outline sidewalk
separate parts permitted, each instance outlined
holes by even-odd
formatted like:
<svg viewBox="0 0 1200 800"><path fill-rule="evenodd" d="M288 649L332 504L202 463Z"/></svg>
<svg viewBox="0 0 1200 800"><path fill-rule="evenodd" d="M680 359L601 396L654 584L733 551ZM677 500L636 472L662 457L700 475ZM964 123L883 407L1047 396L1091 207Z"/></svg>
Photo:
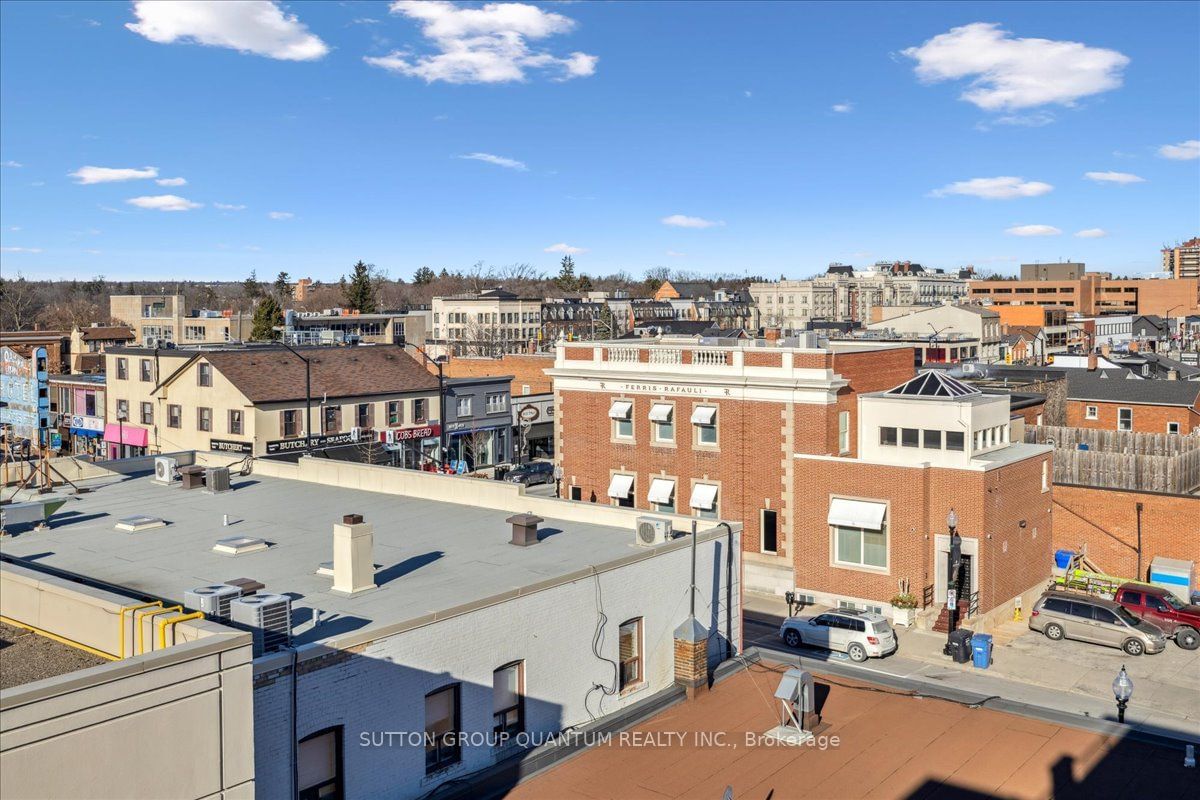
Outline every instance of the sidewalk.
<svg viewBox="0 0 1200 800"><path fill-rule="evenodd" d="M1198 653L1185 653L1172 644L1166 653L1132 659L1118 650L1075 642L1049 643L1023 629L1024 623L1006 623L998 641L1008 641L994 649L992 668L984 670L954 663L942 654L945 635L897 627L899 646L897 653L884 659L872 659L859 666L843 655L810 649L790 650L777 638L778 627L787 611L784 601L747 595L744 600L746 646L755 645L799 657L819 672L821 662L837 665L838 670L903 680L919 686L940 687L1019 703L1090 720L1116 720L1116 710L1110 684L1122 664L1135 682L1135 692L1126 714L1126 726L1149 733L1200 742L1200 669L1195 668ZM805 614L822 609L806 609Z"/></svg>

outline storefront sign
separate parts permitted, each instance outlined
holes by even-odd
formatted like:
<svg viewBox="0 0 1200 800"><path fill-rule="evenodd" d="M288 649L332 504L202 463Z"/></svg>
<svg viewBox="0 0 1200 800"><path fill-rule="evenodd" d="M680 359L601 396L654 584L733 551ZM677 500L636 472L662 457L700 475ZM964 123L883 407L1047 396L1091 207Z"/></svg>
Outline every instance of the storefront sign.
<svg viewBox="0 0 1200 800"><path fill-rule="evenodd" d="M266 451L267 455L274 454L305 451L309 446L309 440L303 437L293 439L270 441L266 443ZM360 439L352 431L324 436L314 436L311 440L311 446L317 448L356 443Z"/></svg>
<svg viewBox="0 0 1200 800"><path fill-rule="evenodd" d="M105 425L103 418L95 416L81 415L74 415L70 417L70 428L74 431L90 431L103 432Z"/></svg>
<svg viewBox="0 0 1200 800"><path fill-rule="evenodd" d="M429 425L404 428L388 429L379 432L379 441L391 443L437 437L442 429L439 423Z"/></svg>
<svg viewBox="0 0 1200 800"><path fill-rule="evenodd" d="M679 385L667 384L622 382L610 384L601 382L600 388L611 391L637 393L644 393L664 395L689 395L705 397L713 397L728 396L732 393L730 389L697 385Z"/></svg>
<svg viewBox="0 0 1200 800"><path fill-rule="evenodd" d="M127 445L137 447L147 447L149 443L149 430L128 424L114 423L109 423L105 426L104 435L104 440L111 443Z"/></svg>
<svg viewBox="0 0 1200 800"><path fill-rule="evenodd" d="M253 448L252 443L239 441L215 439L210 439L210 450L221 452L239 453L248 454L252 452Z"/></svg>

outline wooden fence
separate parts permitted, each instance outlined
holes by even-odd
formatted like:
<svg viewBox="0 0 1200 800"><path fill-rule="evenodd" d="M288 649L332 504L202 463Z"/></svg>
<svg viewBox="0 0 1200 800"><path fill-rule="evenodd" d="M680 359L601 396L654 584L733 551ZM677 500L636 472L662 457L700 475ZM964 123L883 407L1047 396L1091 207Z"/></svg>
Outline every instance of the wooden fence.
<svg viewBox="0 0 1200 800"><path fill-rule="evenodd" d="M1200 488L1200 436L1141 433L1051 426L1026 426L1025 441L1029 443L1054 444L1054 483L1178 494L1191 494Z"/></svg>

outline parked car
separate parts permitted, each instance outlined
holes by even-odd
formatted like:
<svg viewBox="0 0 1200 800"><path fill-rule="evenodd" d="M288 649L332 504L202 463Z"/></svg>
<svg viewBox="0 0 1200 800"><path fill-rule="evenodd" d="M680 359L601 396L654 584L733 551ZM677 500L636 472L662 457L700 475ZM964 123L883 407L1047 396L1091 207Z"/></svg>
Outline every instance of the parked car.
<svg viewBox="0 0 1200 800"><path fill-rule="evenodd" d="M1133 583L1127 583L1118 588L1114 600L1135 615L1151 622L1162 629L1184 650L1194 650L1200 647L1200 605L1184 604L1168 590L1157 586Z"/></svg>
<svg viewBox="0 0 1200 800"><path fill-rule="evenodd" d="M554 466L551 462L541 461L536 461L512 468L504 477L505 481L524 484L530 486L554 482Z"/></svg>
<svg viewBox="0 0 1200 800"><path fill-rule="evenodd" d="M1129 655L1136 656L1146 653L1161 653L1166 647L1166 635L1161 628L1135 616L1118 603L1089 595L1059 591L1050 591L1043 594L1036 602L1029 618L1029 629L1042 633L1050 640L1071 639L1120 648Z"/></svg>
<svg viewBox="0 0 1200 800"><path fill-rule="evenodd" d="M884 616L874 613L843 609L824 612L815 616L797 616L788 618L781 624L780 635L786 645L794 648L806 645L847 653L852 661L861 662L870 657L881 657L896 651L897 640L891 625Z"/></svg>

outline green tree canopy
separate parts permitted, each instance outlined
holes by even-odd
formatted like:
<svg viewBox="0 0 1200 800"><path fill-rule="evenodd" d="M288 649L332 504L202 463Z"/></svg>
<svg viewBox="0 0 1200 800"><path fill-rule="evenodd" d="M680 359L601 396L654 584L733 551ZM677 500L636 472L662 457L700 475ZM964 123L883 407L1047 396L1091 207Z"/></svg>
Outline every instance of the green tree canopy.
<svg viewBox="0 0 1200 800"><path fill-rule="evenodd" d="M278 337L278 333L274 330L274 326L283 324L283 313L280 305L273 295L267 294L257 304L254 311L251 338L260 341L273 340Z"/></svg>
<svg viewBox="0 0 1200 800"><path fill-rule="evenodd" d="M345 284L344 293L347 306L362 313L374 313L378 308L376 290L371 267L360 260L354 266L350 278Z"/></svg>
<svg viewBox="0 0 1200 800"><path fill-rule="evenodd" d="M278 299L282 300L289 296L290 292L290 275L285 271L280 271L274 283L274 290Z"/></svg>
<svg viewBox="0 0 1200 800"><path fill-rule="evenodd" d="M432 269L426 266L422 266L414 273L413 282L416 285L426 285L431 283L436 279L436 275Z"/></svg>

